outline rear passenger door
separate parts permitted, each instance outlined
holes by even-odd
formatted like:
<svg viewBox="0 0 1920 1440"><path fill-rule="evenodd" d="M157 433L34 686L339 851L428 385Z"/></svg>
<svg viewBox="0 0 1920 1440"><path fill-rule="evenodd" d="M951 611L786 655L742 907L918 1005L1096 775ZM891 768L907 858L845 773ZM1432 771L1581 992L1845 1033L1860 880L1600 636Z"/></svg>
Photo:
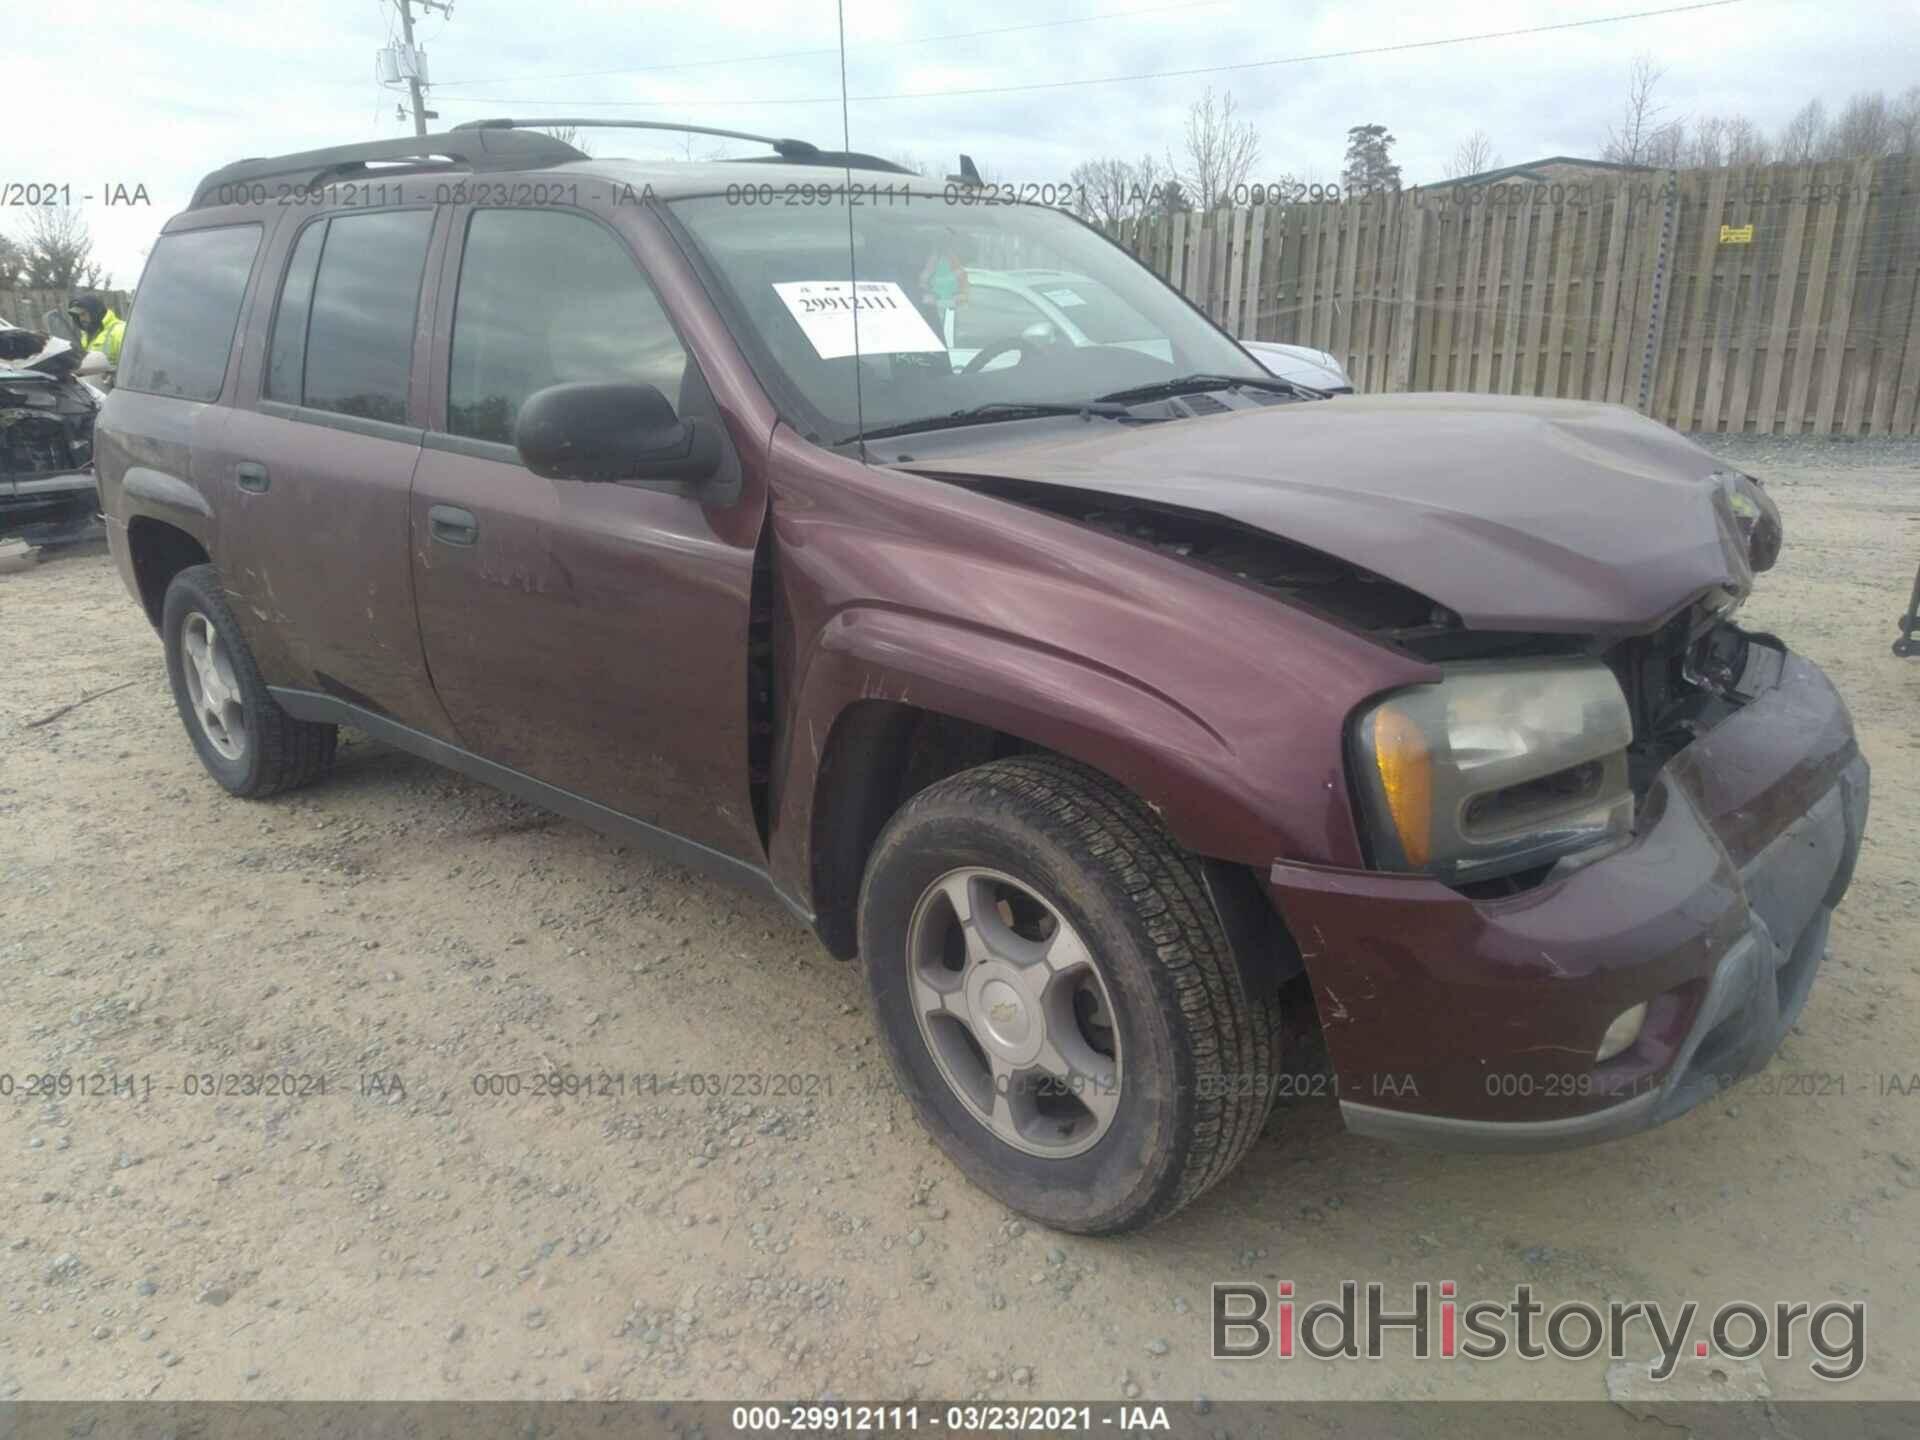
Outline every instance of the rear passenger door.
<svg viewBox="0 0 1920 1440"><path fill-rule="evenodd" d="M256 305L271 306L263 361L256 363L225 443L232 460L225 482L222 572L265 669L270 683L315 689L439 736L449 728L427 677L414 615L408 554L408 500L422 434L414 374L429 352L421 325L423 290L438 212L430 204L374 210L346 210L302 220L276 249L281 264Z"/></svg>
<svg viewBox="0 0 1920 1440"><path fill-rule="evenodd" d="M477 207L459 214L439 288L435 409L414 488L413 543L420 630L434 683L463 744L486 758L735 858L765 863L749 780L748 621L762 501L754 490L732 506L628 484L543 479L525 468L511 442L519 407L536 390L570 381L643 382L657 386L681 415L718 416L704 381L626 236L599 217L577 210Z"/></svg>

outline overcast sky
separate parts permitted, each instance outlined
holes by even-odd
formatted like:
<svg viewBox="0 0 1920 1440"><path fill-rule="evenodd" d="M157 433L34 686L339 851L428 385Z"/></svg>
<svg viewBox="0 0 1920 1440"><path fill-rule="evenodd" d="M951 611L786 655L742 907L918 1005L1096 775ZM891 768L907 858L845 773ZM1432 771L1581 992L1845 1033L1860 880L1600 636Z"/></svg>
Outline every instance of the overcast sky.
<svg viewBox="0 0 1920 1440"><path fill-rule="evenodd" d="M1585 0L1414 7L1374 0L1278 4L1270 0L846 0L847 74L853 148L919 158L943 175L963 149L1001 179L1061 180L1079 159L1177 148L1185 110L1209 84L1232 93L1264 141L1256 178L1336 179L1349 125L1387 124L1408 184L1439 179L1458 140L1481 127L1508 163L1556 153L1597 154L1638 51L1667 68L1660 94L1672 114L1745 112L1772 134L1804 100L1819 95L1833 109L1856 89L1903 90L1919 78L1920 12L1912 5L1745 0L1718 8L1386 54L1352 55L1177 77L927 98L924 92L1025 87L1276 60L1591 19L1659 6L1663 0ZM374 54L399 27L393 0L303 0L299 4L105 1L8 6L5 74L44 86L46 105L15 105L0 148L0 179L70 183L116 286L132 286L157 228L187 201L197 177L230 159L409 133L396 108L406 93L374 81ZM816 1L659 6L603 0L456 0L451 19L434 12L418 23L443 124L492 115L569 114L687 121L839 143L840 62L834 47L836 10ZM677 142L612 131L591 140L595 154L680 158ZM151 208L108 208L100 202L109 185L146 186ZM19 214L0 211L0 227L17 234Z"/></svg>

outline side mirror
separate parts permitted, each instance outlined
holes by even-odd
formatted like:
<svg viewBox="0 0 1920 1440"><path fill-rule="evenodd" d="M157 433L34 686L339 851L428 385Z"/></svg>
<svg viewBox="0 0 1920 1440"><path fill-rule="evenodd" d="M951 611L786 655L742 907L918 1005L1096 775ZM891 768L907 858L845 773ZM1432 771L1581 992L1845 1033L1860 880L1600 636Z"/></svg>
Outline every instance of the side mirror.
<svg viewBox="0 0 1920 1440"><path fill-rule="evenodd" d="M515 445L528 468L543 478L672 485L693 484L711 477L721 466L722 448L719 432L708 422L680 420L659 388L646 384L582 382L554 385L530 395L520 409L515 428Z"/></svg>

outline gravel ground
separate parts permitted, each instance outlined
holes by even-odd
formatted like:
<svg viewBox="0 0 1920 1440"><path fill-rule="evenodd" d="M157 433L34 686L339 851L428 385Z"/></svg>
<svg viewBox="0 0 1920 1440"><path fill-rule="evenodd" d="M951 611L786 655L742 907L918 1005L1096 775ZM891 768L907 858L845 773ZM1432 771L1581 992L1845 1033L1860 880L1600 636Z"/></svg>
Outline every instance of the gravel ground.
<svg viewBox="0 0 1920 1440"><path fill-rule="evenodd" d="M1876 772L1873 817L1857 877L1804 1021L1768 1074L1651 1136L1545 1159L1425 1156L1347 1137L1329 1102L1288 1105L1238 1174L1170 1224L1117 1242L1055 1236L1024 1225L958 1179L890 1091L853 968L830 960L784 912L635 855L591 832L352 735L331 784L264 804L227 799L198 768L167 694L159 646L102 554L0 558L0 1078L0 1370L0 1398L725 1397L1604 1397L1606 1361L1416 1363L1403 1342L1378 1364L1209 1361L1208 1281L1290 1279L1308 1299L1374 1278L1403 1300L1415 1281L1457 1280L1467 1301L1530 1283L1543 1299L1860 1300L1868 1361L1848 1399L1920 1394L1915 1218L1920 1172L1915 758L1920 669L1888 652L1920 548L1920 445L1741 441L1725 453L1770 480L1787 519L1788 550L1747 613L1826 664L1849 699ZM715 1095L704 1081L610 1095L534 1097L535 1073L803 1076L808 1096ZM1665 1393L1833 1398L1802 1356L1747 1366L1688 1358ZM207 1096L193 1077L261 1073L324 1078L324 1093ZM26 1095L28 1075L131 1076L139 1094ZM493 1075L521 1076L518 1096L475 1093Z"/></svg>

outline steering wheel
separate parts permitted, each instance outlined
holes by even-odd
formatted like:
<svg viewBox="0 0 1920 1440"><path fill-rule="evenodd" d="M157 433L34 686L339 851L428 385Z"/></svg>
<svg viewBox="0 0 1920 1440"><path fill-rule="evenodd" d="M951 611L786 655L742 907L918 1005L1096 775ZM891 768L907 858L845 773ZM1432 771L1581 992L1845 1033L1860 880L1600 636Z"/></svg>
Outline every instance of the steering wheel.
<svg viewBox="0 0 1920 1440"><path fill-rule="evenodd" d="M973 375L984 369L987 363L1001 355L1013 351L1021 352L1022 359L1037 352L1025 336L1016 336L981 348L964 366L960 373L964 375Z"/></svg>

